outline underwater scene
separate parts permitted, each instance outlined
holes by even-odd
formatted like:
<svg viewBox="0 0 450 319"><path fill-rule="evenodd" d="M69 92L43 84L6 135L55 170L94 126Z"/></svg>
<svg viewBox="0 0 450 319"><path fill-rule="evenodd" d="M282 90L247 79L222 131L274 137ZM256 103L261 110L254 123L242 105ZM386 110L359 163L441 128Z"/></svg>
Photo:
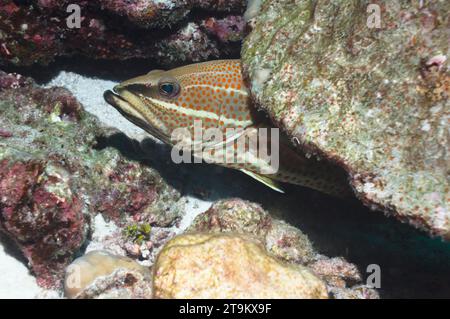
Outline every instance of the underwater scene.
<svg viewBox="0 0 450 319"><path fill-rule="evenodd" d="M361 0L357 1L291 0L0 0L0 299L385 299L450 298L450 3L446 0Z"/></svg>

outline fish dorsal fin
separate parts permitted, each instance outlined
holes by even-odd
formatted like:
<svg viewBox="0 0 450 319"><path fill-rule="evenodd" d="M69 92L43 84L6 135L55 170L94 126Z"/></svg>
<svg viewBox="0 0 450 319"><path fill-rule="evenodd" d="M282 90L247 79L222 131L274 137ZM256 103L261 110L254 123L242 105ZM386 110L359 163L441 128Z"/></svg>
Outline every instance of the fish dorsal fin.
<svg viewBox="0 0 450 319"><path fill-rule="evenodd" d="M147 73L147 75L154 75L158 73L163 73L167 71L164 70L156 69L154 70L153 70Z"/></svg>
<svg viewBox="0 0 450 319"><path fill-rule="evenodd" d="M266 176L261 175L244 169L241 169L242 172L257 180L267 186L276 191L281 193L285 193L280 184L277 182Z"/></svg>

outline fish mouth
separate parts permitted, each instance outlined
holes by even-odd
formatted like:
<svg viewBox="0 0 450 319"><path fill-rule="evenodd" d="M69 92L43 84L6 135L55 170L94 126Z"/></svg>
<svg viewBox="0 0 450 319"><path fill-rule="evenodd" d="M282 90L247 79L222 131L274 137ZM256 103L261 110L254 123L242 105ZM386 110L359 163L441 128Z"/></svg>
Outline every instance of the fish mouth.
<svg viewBox="0 0 450 319"><path fill-rule="evenodd" d="M135 125L141 128L151 135L165 143L169 143L170 145L170 140L167 135L164 134L148 123L145 119L135 107L124 97L120 95L120 91L116 89L116 87L112 90L108 90L104 92L103 96L105 101L112 106L123 116L129 121ZM133 93L128 92L128 96ZM133 94L135 98L139 97Z"/></svg>

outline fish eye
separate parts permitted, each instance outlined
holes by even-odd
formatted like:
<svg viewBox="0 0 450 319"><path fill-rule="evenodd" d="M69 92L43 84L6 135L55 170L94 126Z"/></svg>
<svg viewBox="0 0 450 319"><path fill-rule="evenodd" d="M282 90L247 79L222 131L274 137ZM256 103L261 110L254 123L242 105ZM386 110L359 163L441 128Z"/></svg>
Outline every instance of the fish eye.
<svg viewBox="0 0 450 319"><path fill-rule="evenodd" d="M161 81L159 84L159 93L163 96L167 98L172 98L176 97L179 93L180 92L180 88L179 84L175 81Z"/></svg>

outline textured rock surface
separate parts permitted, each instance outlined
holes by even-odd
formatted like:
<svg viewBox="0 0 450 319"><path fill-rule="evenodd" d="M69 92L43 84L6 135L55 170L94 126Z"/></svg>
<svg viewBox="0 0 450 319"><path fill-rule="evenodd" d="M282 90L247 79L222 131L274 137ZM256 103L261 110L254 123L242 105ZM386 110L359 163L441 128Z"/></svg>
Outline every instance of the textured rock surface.
<svg viewBox="0 0 450 319"><path fill-rule="evenodd" d="M362 201L373 208L381 210L413 225L427 230L432 234L450 239L450 215L448 205L450 198L448 174L449 132L449 87L450 79L448 63L449 42L448 33L450 10L447 1L375 1L381 13L380 28L374 27L374 11L367 6L374 1L348 1L344 3L329 1L285 0L277 1L265 0L254 20L254 29L246 40L243 49L243 65L256 102L266 110L277 124L288 132L293 142L306 151L325 157L340 164L349 172L353 186Z"/></svg>
<svg viewBox="0 0 450 319"><path fill-rule="evenodd" d="M0 2L0 64L28 65L36 63L47 64L57 56L69 56L80 54L93 58L110 59L149 58L167 64L193 62L238 53L245 25L241 16L245 4L243 0L224 1L180 0L100 0L94 1L78 0L50 1L39 0L22 2L10 0ZM66 21L70 13L66 12L69 4L78 4L81 9L81 28L69 28Z"/></svg>
<svg viewBox="0 0 450 319"><path fill-rule="evenodd" d="M112 148L95 149L99 135L107 136L114 132L100 127L94 117L84 112L82 107L67 90L59 88L43 89L33 84L31 80L17 75L10 75L0 71L0 230L15 242L27 259L40 284L45 287L59 287L65 269L84 242L90 226L90 221L95 214L100 213L122 225L133 223L147 223L153 226L166 227L173 225L184 211L184 202L177 191L167 185L155 170L126 159Z"/></svg>
<svg viewBox="0 0 450 319"><path fill-rule="evenodd" d="M118 268L111 275L98 278L93 284L88 286L75 297L78 299L150 299L152 296L152 291L151 280L141 272L131 269Z"/></svg>
<svg viewBox="0 0 450 319"><path fill-rule="evenodd" d="M77 259L67 268L64 285L65 296L69 298L151 298L151 273L148 267L142 266L132 259L120 256L113 255L105 251L92 251Z"/></svg>
<svg viewBox="0 0 450 319"><path fill-rule="evenodd" d="M330 258L319 254L314 248L308 237L299 230L283 221L272 218L262 207L257 204L239 199L230 199L216 202L210 209L195 219L188 232L235 233L248 235L260 241L267 251L282 261L309 267L319 278L323 279L331 296L335 298L378 298L378 294L375 290L363 285L361 275L356 266L348 262L343 258Z"/></svg>
<svg viewBox="0 0 450 319"><path fill-rule="evenodd" d="M210 209L196 218L188 231L201 232L228 232L247 233L259 238L265 238L272 224L272 219L268 213L264 211L260 205L238 199L217 201Z"/></svg>
<svg viewBox="0 0 450 319"><path fill-rule="evenodd" d="M82 245L86 237L88 219L85 215L87 208L83 201L75 195L70 185L71 179L67 170L52 161L45 163L31 160L17 161L6 159L0 162L1 169L0 178L1 211L0 226L6 234L15 240L28 260L43 286L50 286L70 261L72 256Z"/></svg>
<svg viewBox="0 0 450 319"><path fill-rule="evenodd" d="M200 215L196 218L188 231L199 232L231 232L251 235L256 238L260 239L265 245L267 250L276 256L290 262L297 262L305 264L313 259L315 254L312 245L306 236L299 230L281 221L273 219L260 205L239 199L231 199L216 202L208 211Z"/></svg>
<svg viewBox="0 0 450 319"><path fill-rule="evenodd" d="M218 234L196 233L198 234L181 235L171 240L160 253L154 267L154 293L156 298L327 298L327 292L325 284L303 266L285 264L268 255L262 245L250 237L234 234Z"/></svg>

